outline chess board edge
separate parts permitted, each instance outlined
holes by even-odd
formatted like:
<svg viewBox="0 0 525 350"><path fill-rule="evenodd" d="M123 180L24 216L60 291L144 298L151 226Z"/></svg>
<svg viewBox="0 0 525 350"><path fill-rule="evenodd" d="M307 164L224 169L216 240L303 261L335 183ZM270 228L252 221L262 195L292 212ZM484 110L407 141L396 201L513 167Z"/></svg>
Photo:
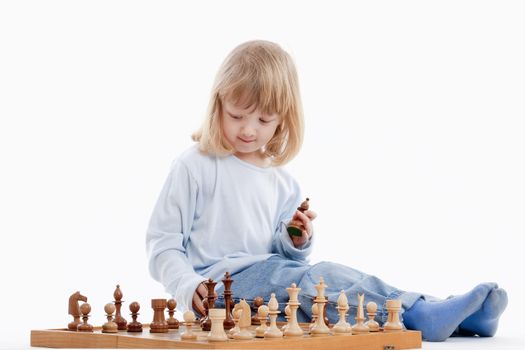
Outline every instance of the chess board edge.
<svg viewBox="0 0 525 350"><path fill-rule="evenodd" d="M146 326L143 333L129 333L123 330L113 334L100 332L100 327L96 327L94 332L74 332L63 329L31 330L31 347L60 348L150 348L207 349L286 349L294 348L309 349L317 349L327 347L331 349L349 349L372 350L381 349L391 345L395 350L406 349L420 349L422 345L421 332L408 330L400 332L379 332L355 335L330 335L315 337L308 335L301 337L287 337L275 339L230 340L226 342L208 342L204 336L208 332L202 332L197 340L182 340L176 335L181 333L176 330L164 334L151 334Z"/></svg>

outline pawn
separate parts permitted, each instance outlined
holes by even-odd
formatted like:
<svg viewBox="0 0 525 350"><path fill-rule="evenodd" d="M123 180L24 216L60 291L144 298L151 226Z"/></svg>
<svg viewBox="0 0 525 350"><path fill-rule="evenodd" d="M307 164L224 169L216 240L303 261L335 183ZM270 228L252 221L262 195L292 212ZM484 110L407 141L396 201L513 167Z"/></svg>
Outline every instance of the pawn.
<svg viewBox="0 0 525 350"><path fill-rule="evenodd" d="M311 331L311 329L315 326L318 316L318 312L319 314L317 303L313 303L311 309L312 317L311 322L309 326L309 330Z"/></svg>
<svg viewBox="0 0 525 350"><path fill-rule="evenodd" d="M193 333L193 332L192 328L195 321L195 315L193 311L189 310L189 311L184 312L183 317L184 322L185 330L181 335L181 339L184 340L189 340L196 339L197 335Z"/></svg>
<svg viewBox="0 0 525 350"><path fill-rule="evenodd" d="M175 299L169 299L167 302L168 311L169 317L167 321L169 329L178 329L179 327L179 321L175 318L174 317L175 309L177 305Z"/></svg>
<svg viewBox="0 0 525 350"><path fill-rule="evenodd" d="M262 297L258 296L253 300L252 305L252 309L255 313L251 319L251 324L254 325L260 325L257 313L259 307L263 305L264 304L264 300Z"/></svg>
<svg viewBox="0 0 525 350"><path fill-rule="evenodd" d="M107 322L103 324L102 329L102 333L117 333L118 331L118 326L113 320L113 313L114 313L116 308L115 308L114 304L110 303L109 303L105 305L104 310L106 312Z"/></svg>
<svg viewBox="0 0 525 350"><path fill-rule="evenodd" d="M77 326L77 331L84 332L93 332L93 327L92 325L88 323L89 313L91 310L91 306L87 303L83 303L80 307L80 311L82 315L82 318L83 322Z"/></svg>
<svg viewBox="0 0 525 350"><path fill-rule="evenodd" d="M290 320L291 312L290 306L287 304L284 310L286 323L281 327L281 331L284 333L286 330L288 326Z"/></svg>
<svg viewBox="0 0 525 350"><path fill-rule="evenodd" d="M371 301L367 303L366 308L367 312L367 316L369 320L364 324L368 326L370 332L378 332L380 327L379 326L378 322L375 321L375 317L377 313L377 305L376 303Z"/></svg>
<svg viewBox="0 0 525 350"><path fill-rule="evenodd" d="M131 312L132 321L127 325L127 331L130 332L142 332L142 324L136 320L139 314L138 312L140 309L140 304L137 302L132 302L129 306L129 308Z"/></svg>
<svg viewBox="0 0 525 350"><path fill-rule="evenodd" d="M255 330L257 339L258 338L264 338L264 334L268 328L266 321L267 321L268 314L269 310L267 306L265 305L260 305L258 309L258 318L260 325Z"/></svg>

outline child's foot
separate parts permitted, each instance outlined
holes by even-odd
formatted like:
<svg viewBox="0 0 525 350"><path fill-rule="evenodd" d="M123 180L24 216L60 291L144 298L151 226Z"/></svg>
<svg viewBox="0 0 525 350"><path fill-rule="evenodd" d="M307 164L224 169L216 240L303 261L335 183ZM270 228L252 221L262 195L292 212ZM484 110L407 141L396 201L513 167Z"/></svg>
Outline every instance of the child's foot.
<svg viewBox="0 0 525 350"><path fill-rule="evenodd" d="M406 327L410 329L421 330L423 339L430 341L444 341L449 337L464 320L480 309L491 290L497 288L497 285L493 283L484 283L477 286L468 293L440 301L430 302L420 299L409 309L403 313L403 320Z"/></svg>
<svg viewBox="0 0 525 350"><path fill-rule="evenodd" d="M469 334L476 334L483 337L492 337L496 332L498 325L499 318L507 306L508 300L507 294L505 290L500 288L495 288L489 293L481 308L462 322L459 326L459 333Z"/></svg>

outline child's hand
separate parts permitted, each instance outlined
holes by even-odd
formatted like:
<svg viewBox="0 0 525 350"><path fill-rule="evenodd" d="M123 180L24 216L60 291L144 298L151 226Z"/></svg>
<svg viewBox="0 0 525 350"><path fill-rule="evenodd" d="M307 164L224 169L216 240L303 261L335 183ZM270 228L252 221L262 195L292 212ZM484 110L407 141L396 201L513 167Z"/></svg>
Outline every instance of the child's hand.
<svg viewBox="0 0 525 350"><path fill-rule="evenodd" d="M201 282L196 289L193 296L192 303L192 307L199 317L201 317L205 316L206 312L206 310L203 303L204 299L206 298L208 294L208 290L204 282ZM215 291L215 298L216 300L218 296L216 292Z"/></svg>
<svg viewBox="0 0 525 350"><path fill-rule="evenodd" d="M313 211L307 210L303 213L297 210L293 216L292 220L297 220L302 222L302 225L305 229L302 230L302 236L291 236L292 241L295 247L301 246L310 240L313 233L313 228L312 221L316 218L317 214Z"/></svg>
<svg viewBox="0 0 525 350"><path fill-rule="evenodd" d="M206 287L203 282L199 284L194 293L192 301L192 307L199 317L201 317L205 315L205 308L203 304L203 301L205 297L206 297L208 292Z"/></svg>

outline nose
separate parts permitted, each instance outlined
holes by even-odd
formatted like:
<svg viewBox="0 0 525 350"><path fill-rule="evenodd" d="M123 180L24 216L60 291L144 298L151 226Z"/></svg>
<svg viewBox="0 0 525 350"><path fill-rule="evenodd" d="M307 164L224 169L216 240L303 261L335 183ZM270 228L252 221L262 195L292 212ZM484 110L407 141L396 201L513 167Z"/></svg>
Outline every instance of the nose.
<svg viewBox="0 0 525 350"><path fill-rule="evenodd" d="M254 128L251 124L252 123L247 123L242 127L241 132L242 136L247 138L251 138L255 136L256 132L255 126Z"/></svg>

